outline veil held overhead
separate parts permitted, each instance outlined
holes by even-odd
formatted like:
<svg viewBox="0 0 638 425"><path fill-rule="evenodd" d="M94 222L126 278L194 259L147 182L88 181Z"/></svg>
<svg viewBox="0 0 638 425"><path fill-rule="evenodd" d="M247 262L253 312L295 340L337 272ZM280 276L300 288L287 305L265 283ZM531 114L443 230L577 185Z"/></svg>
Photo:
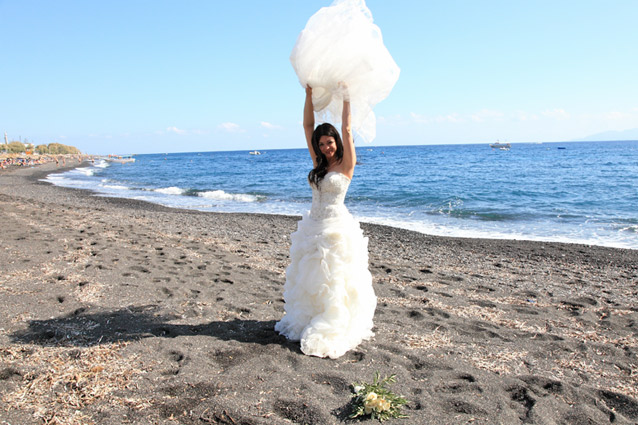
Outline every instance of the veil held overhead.
<svg viewBox="0 0 638 425"><path fill-rule="evenodd" d="M342 84L347 86L351 105L353 129L364 142L370 143L376 136L376 119L372 109L376 104L388 96L398 79L400 71L384 44L379 27L373 23L372 15L364 0L335 0L330 6L322 8L309 19L304 29L300 34L289 58L302 87L310 86L313 90L313 106L319 121L335 123L340 122L344 95Z"/></svg>

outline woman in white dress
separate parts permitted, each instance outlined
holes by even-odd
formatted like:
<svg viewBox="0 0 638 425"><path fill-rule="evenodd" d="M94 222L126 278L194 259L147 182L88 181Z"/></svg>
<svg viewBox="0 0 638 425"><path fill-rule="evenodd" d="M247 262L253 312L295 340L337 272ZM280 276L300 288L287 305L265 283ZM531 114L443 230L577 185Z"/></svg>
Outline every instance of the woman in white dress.
<svg viewBox="0 0 638 425"><path fill-rule="evenodd" d="M373 317L376 306L376 298L372 286L372 278L368 268L368 239L364 237L359 224L345 208L344 199L355 170L356 156L351 125L350 100L344 95L342 118L342 137L333 125L325 123L315 127L311 88L307 86L304 110L304 127L307 144L314 166L308 176L313 196L311 210L299 221L297 231L291 235L290 264L286 271L286 282L284 286L285 316L274 326L278 332L291 340L300 341L301 349L304 354L322 357L338 358L372 336Z"/></svg>

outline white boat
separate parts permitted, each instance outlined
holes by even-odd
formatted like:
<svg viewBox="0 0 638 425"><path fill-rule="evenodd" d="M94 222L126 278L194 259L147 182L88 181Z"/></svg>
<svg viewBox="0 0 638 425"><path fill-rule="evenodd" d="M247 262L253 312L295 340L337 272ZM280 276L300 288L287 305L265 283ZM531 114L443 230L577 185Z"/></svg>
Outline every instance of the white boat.
<svg viewBox="0 0 638 425"><path fill-rule="evenodd" d="M254 151L250 151L249 154L254 155L261 155L261 152L260 152L256 150Z"/></svg>
<svg viewBox="0 0 638 425"><path fill-rule="evenodd" d="M490 147L493 149L506 150L510 150L511 146L510 143L503 143L498 142L490 144Z"/></svg>

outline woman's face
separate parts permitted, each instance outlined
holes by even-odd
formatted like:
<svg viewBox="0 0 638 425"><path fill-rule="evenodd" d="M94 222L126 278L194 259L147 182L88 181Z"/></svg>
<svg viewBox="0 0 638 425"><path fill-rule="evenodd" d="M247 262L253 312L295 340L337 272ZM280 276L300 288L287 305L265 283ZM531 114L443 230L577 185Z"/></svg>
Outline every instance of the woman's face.
<svg viewBox="0 0 638 425"><path fill-rule="evenodd" d="M330 161L335 155L337 148L336 142L333 136L322 135L319 140L319 148L322 154Z"/></svg>

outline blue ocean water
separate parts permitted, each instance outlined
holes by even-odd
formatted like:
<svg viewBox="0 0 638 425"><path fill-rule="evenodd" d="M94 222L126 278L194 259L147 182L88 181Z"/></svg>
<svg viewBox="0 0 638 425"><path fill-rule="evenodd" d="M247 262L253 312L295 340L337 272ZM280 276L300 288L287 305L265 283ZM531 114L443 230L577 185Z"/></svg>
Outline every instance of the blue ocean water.
<svg viewBox="0 0 638 425"><path fill-rule="evenodd" d="M513 144L510 151L494 150L487 145L440 145L377 147L363 146L356 148L359 162L346 201L349 210L361 221L390 225L434 235L569 242L638 249L638 141L621 142L586 142L531 144ZM212 211L300 215L311 207L311 193L306 178L312 164L307 149L262 151L262 155L253 155L246 151L137 155L135 163L123 164L96 161L95 165L49 176L47 180L57 185L92 190L101 195L138 199L173 207Z"/></svg>

